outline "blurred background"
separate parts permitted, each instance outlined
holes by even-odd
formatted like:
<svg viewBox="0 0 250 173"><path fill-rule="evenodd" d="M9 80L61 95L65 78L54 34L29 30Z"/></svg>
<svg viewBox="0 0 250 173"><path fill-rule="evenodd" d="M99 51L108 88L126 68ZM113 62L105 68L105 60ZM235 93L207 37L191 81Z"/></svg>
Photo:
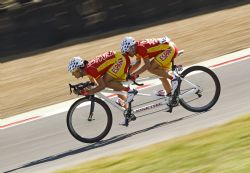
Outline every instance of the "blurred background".
<svg viewBox="0 0 250 173"><path fill-rule="evenodd" d="M10 56L39 49L58 44L70 39L89 36L103 33L117 29L126 28L143 24L155 24L155 22L168 22L190 17L201 14L249 3L249 0L191 0L187 1L183 0L178 0L174 1L168 0L118 0L1 0L0 3L0 57L3 62L3 57ZM119 32L127 32L127 29ZM111 34L118 34L116 32ZM99 37L104 36L100 34Z"/></svg>
<svg viewBox="0 0 250 173"><path fill-rule="evenodd" d="M110 50L119 50L120 42L125 36L130 35L138 39L168 36L176 43L179 48L185 50L184 56L176 60L185 65L189 65L249 47L250 33L250 0L178 0L172 1L166 0L52 0L0 0L0 86L1 90L0 99L0 118L4 118L45 106L57 103L76 97L69 94L68 83L82 82L82 80L75 80L67 71L67 64L70 57L81 56L85 59L91 59L98 55Z"/></svg>

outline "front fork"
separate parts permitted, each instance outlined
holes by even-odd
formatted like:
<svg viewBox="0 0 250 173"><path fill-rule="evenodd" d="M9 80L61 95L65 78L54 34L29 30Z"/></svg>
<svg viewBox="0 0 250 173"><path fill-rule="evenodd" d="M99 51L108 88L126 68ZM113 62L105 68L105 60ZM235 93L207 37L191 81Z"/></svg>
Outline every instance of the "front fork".
<svg viewBox="0 0 250 173"><path fill-rule="evenodd" d="M88 98L91 102L90 110L88 120L89 121L95 120L93 119L94 107L95 107L94 96L92 95L87 97L90 97Z"/></svg>

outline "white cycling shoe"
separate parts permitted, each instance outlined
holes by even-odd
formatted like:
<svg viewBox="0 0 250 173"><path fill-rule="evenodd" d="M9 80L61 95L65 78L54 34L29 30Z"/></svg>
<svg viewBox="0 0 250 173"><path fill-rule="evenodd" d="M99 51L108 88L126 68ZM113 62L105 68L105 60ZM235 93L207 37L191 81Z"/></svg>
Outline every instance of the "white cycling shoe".
<svg viewBox="0 0 250 173"><path fill-rule="evenodd" d="M162 90L157 91L155 94L158 96L166 96L167 94L167 92L166 91L162 89Z"/></svg>
<svg viewBox="0 0 250 173"><path fill-rule="evenodd" d="M124 126L128 126L128 123L125 117L119 124L120 125Z"/></svg>
<svg viewBox="0 0 250 173"><path fill-rule="evenodd" d="M122 107L126 106L125 105L125 101L120 98L119 98L114 102L117 104Z"/></svg>

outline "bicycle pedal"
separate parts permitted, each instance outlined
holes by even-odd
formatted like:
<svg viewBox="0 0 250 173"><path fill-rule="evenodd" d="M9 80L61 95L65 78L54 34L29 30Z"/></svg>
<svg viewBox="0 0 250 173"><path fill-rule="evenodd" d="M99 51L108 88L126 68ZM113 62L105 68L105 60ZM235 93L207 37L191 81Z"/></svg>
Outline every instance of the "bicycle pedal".
<svg viewBox="0 0 250 173"><path fill-rule="evenodd" d="M169 104L171 107L175 107L179 105L179 101L178 98L177 100L175 96L169 103Z"/></svg>

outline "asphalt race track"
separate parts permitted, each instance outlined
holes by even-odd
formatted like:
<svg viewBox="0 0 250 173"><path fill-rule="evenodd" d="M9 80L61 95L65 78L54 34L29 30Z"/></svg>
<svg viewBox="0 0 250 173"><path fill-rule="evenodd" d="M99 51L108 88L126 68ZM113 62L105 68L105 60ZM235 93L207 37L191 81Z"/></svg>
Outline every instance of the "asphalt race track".
<svg viewBox="0 0 250 173"><path fill-rule="evenodd" d="M118 125L122 117L121 113L116 109L112 109L114 120L111 132L101 142L93 144L87 144L79 142L70 135L66 126L66 112L28 123L23 124L6 129L0 130L0 172L23 172L21 173L40 172L44 173L93 159L141 147L157 142L190 133L199 130L223 123L246 113L250 113L250 94L249 90L250 82L250 57L248 59L214 69L213 70L219 78L221 83L221 94L218 102L210 111L198 114L190 112L179 106L174 109L172 115L163 111L140 117L127 128ZM142 91L146 93L162 88L159 84L157 87L146 89ZM145 97L137 96L135 102L140 103Z"/></svg>

